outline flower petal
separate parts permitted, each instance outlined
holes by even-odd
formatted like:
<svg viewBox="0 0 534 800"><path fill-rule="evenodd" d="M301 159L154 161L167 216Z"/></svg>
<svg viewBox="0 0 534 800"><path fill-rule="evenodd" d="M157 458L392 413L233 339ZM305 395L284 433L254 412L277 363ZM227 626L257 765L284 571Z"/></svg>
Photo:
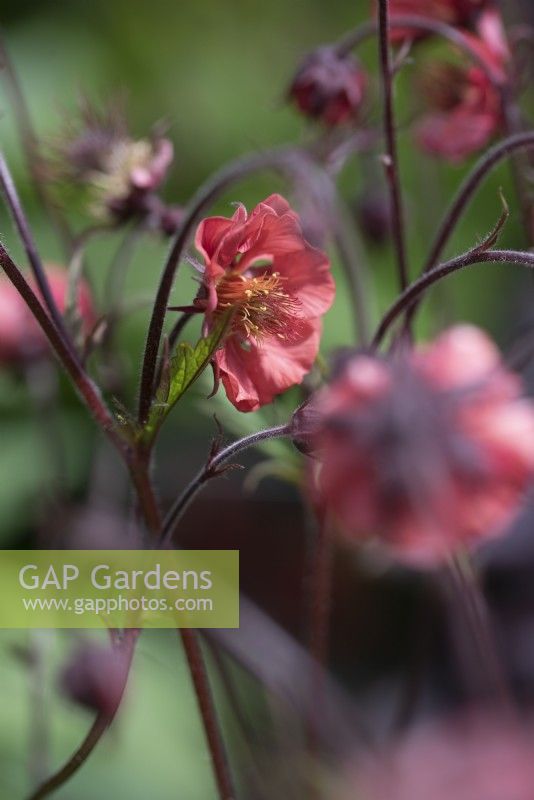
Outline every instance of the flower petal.
<svg viewBox="0 0 534 800"><path fill-rule="evenodd" d="M276 338L265 339L259 344L249 341L250 349L244 350L236 336L230 338L225 347L217 352L216 359L220 369L222 381L229 399L239 411L253 411L272 401L274 397L294 385L299 384L312 367L318 352L320 339L321 325L318 320L308 324L302 340L294 344L288 344Z"/></svg>

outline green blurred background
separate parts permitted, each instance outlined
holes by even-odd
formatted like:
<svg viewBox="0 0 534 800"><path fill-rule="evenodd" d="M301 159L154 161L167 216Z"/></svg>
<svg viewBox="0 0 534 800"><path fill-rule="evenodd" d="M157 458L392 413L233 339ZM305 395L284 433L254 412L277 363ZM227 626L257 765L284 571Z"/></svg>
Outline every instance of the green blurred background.
<svg viewBox="0 0 534 800"><path fill-rule="evenodd" d="M170 201L183 204L214 169L238 155L289 141L309 140L309 128L284 102L284 90L300 57L313 46L336 38L367 15L367 1L273 0L266 4L247 0L70 0L66 2L3 0L1 17L6 43L19 75L36 128L41 137L53 136L74 113L80 91L98 101L125 89L132 132L141 138L156 120L167 119L175 149L175 162L163 194ZM124 714L93 758L57 797L84 800L100 798L211 800L213 791L204 744L176 637L153 634L142 639ZM34 541L43 499L54 488L40 420L33 414L32 401L21 378L4 372L0 377L0 545L24 546ZM530 283L518 270L487 266L452 279L443 290L434 293L421 330L433 330L450 319L468 319L487 326L506 347L528 319ZM438 165L413 150L408 126L415 109L410 84L414 67L406 68L399 90L400 136L412 270L415 275L440 214L466 169ZM0 637L0 797L21 798L28 786L28 746L32 715L31 674L13 652L28 637L4 633ZM199 389L170 422L159 450L159 475L163 496L171 496L187 479L206 450L212 429ZM72 504L84 497L96 445L93 427L67 386L62 388L58 433L66 456L60 479ZM82 738L91 718L59 697L54 689L55 671L71 641L59 632L47 638L47 700L51 713L51 767L59 764ZM33 194L6 94L0 96L0 139L30 217L41 254L48 260L60 260L60 251ZM460 251L490 230L501 211L497 190L502 185L513 210L515 205L506 167L488 179L455 238L450 252ZM152 297L168 245L155 237L146 238L136 256L128 279L127 296ZM120 331L127 385L123 400L134 403L148 312L147 307L126 319ZM372 319L392 301L396 286L389 247L368 247L369 278L376 288ZM352 324L343 275L334 262L338 285L337 302L325 320L324 354L352 340ZM371 171L353 158L341 179L342 192L351 209L364 194L382 186L377 156L373 156ZM239 420L227 410L222 397L208 408L218 411L232 433L283 418L296 400L289 395L266 412ZM229 214L231 201L257 202L270 192L284 188L278 179L265 174L232 189L217 210ZM89 246L89 273L98 298L107 264L120 239L114 235ZM195 288L187 265L181 271L172 297L178 304L190 303ZM0 209L0 235L21 263L25 263L5 211ZM514 246L523 246L521 231L513 215L503 239ZM272 483L258 493L268 503L275 503L286 490ZM375 71L376 50L371 42L361 51L366 64ZM240 497L242 476L220 491ZM377 108L371 103L368 119L377 123ZM62 520L47 520L49 529Z"/></svg>

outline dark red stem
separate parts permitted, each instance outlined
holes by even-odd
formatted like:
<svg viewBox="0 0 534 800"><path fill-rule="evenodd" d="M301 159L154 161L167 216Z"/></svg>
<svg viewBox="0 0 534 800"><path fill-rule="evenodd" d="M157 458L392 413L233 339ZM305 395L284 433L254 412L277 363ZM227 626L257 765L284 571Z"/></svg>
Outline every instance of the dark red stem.
<svg viewBox="0 0 534 800"><path fill-rule="evenodd" d="M455 272L468 267L484 263L510 263L524 266L530 269L534 269L534 253L508 250L494 250L484 251L472 250L437 266L412 283L397 299L383 317L373 339L373 347L378 347L392 324L401 315L407 311L423 292L435 283Z"/></svg>
<svg viewBox="0 0 534 800"><path fill-rule="evenodd" d="M161 537L161 546L165 547L171 544L177 526L189 505L205 483L221 474L220 468L240 452L268 439L284 437L290 434L290 425L280 425L251 434L228 445L210 458L176 500L166 516L163 525Z"/></svg>
<svg viewBox="0 0 534 800"><path fill-rule="evenodd" d="M7 205L11 212L16 227L25 250L33 273L42 296L51 316L67 347L74 353L74 349L69 335L65 327L63 318L52 294L42 261L38 252L7 164L2 154L0 152L0 185L4 194Z"/></svg>
<svg viewBox="0 0 534 800"><path fill-rule="evenodd" d="M379 41L383 99L383 114L386 149L383 160L389 187L392 216L392 232L397 260L400 287L403 291L409 283L406 255L404 213L399 174L395 118L393 100L393 72L389 37L390 31L389 6L389 0L379 0Z"/></svg>
<svg viewBox="0 0 534 800"><path fill-rule="evenodd" d="M0 243L0 266L19 293L43 331L57 357L61 362L75 386L85 402L95 420L125 457L127 453L126 444L117 432L114 419L101 397L97 388L85 372L62 337L54 322L48 315L41 302L7 252Z"/></svg>
<svg viewBox="0 0 534 800"><path fill-rule="evenodd" d="M484 70L492 82L497 86L501 87L501 76L495 73L490 65L470 43L461 30L445 23L418 15L405 14L395 14L389 21L389 30L411 29L442 37L459 48ZM380 26L380 22L372 20L361 25L342 38L335 46L336 50L340 55L344 55L376 35Z"/></svg>
<svg viewBox="0 0 534 800"><path fill-rule="evenodd" d="M213 697L197 632L192 629L183 628L179 631L194 688L199 710L203 723L220 800L234 800L236 796L234 790L226 753L220 730Z"/></svg>
<svg viewBox="0 0 534 800"><path fill-rule="evenodd" d="M64 784L75 774L86 761L112 723L120 706L128 678L139 631L133 629L125 632L122 641L119 646L123 651L125 659L125 668L124 679L120 694L112 711L99 714L96 718L87 735L80 746L59 771L49 778L29 796L27 800L42 800Z"/></svg>

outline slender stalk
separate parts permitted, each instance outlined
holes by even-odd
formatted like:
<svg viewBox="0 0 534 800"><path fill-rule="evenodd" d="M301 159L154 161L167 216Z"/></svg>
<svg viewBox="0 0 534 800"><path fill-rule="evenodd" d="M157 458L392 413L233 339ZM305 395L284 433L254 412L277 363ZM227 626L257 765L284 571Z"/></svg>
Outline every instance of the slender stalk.
<svg viewBox="0 0 534 800"><path fill-rule="evenodd" d="M275 438L280 438L290 435L290 427L287 423L260 431L249 435L228 445L210 458L176 500L166 516L163 525L160 542L161 547L165 547L171 544L176 528L186 510L196 495L201 489L205 483L221 474L221 467L238 454L262 441Z"/></svg>
<svg viewBox="0 0 534 800"><path fill-rule="evenodd" d="M38 252L7 164L0 151L0 185L4 194L7 205L11 212L16 227L25 250L32 270L45 304L52 318L66 345L74 352L73 344L65 327L64 321L54 298L40 257Z"/></svg>
<svg viewBox="0 0 534 800"><path fill-rule="evenodd" d="M309 721L309 737L312 754L316 751L325 700L325 679L327 668L329 644L332 594L332 572L333 562L332 541L329 518L325 511L317 514L319 523L314 545L313 560L310 579L311 595L310 620L310 655L312 659L311 686Z"/></svg>
<svg viewBox="0 0 534 800"><path fill-rule="evenodd" d="M50 631L42 630L29 631L31 636L30 655L30 700L31 718L30 722L29 771L32 783L39 784L48 772L48 763L50 747L49 736L50 732L49 723L49 712L45 685L46 679L46 666Z"/></svg>
<svg viewBox="0 0 534 800"><path fill-rule="evenodd" d="M478 582L478 578L468 555L464 554L453 558L448 566L452 577L452 584L459 595L459 606L464 613L468 629L472 634L474 643L477 650L482 674L486 674L490 698L498 702L503 712L508 713L513 711L513 701L495 641L488 607Z"/></svg>
<svg viewBox="0 0 534 800"><path fill-rule="evenodd" d="M366 280L367 276L361 268L361 259L343 219L343 209L339 208L339 216L334 234L335 243L341 261L344 266L353 308L354 325L356 338L360 346L364 347L368 345L370 337L370 324L369 313L370 303L366 301L369 293Z"/></svg>
<svg viewBox="0 0 534 800"><path fill-rule="evenodd" d="M126 687L137 639L139 634L138 630L133 629L125 632L123 639L119 646L123 649L125 660L125 668L124 679L120 694L114 707L110 712L98 714L87 735L80 746L59 771L49 778L30 795L26 800L41 800L59 788L75 774L86 761L112 723L121 704L123 694Z"/></svg>
<svg viewBox="0 0 534 800"><path fill-rule="evenodd" d="M483 181L491 170L516 151L529 148L534 148L534 131L511 136L496 145L483 155L463 182L444 217L433 242L421 274L428 273L437 263L463 215L467 207ZM416 311L418 303L416 301L407 312L407 322L411 321Z"/></svg>
<svg viewBox="0 0 534 800"><path fill-rule="evenodd" d="M40 171L38 148L38 139L34 129L28 107L15 69L10 58L2 36L0 34L0 68L3 72L7 89L11 97L13 112L18 128L22 144L38 198L47 212L67 253L69 252L72 239L72 234L66 221L54 203L42 179Z"/></svg>
<svg viewBox="0 0 534 800"><path fill-rule="evenodd" d="M522 221L528 245L534 245L534 208L530 183L530 177L526 177L532 169L532 162L515 153L512 159L512 175L515 185L521 211ZM514 86L510 82L502 88L501 95L504 117L504 125L509 135L519 135L524 132L524 123L520 107L517 100Z"/></svg>
<svg viewBox="0 0 534 800"><path fill-rule="evenodd" d="M196 630L183 628L179 631L195 692L207 740L215 778L220 800L233 800L236 796L234 790L225 749L221 735L214 702L202 652Z"/></svg>
<svg viewBox="0 0 534 800"><path fill-rule="evenodd" d="M128 457L129 449L124 441L117 431L113 417L101 397L97 388L85 372L72 352L65 342L52 319L47 314L39 299L7 252L0 243L0 266L19 293L45 335L55 354L58 358L96 421L124 457Z"/></svg>
<svg viewBox="0 0 534 800"><path fill-rule="evenodd" d="M402 292L407 286L409 281L406 255L404 211L400 183L397 148L396 127L393 100L393 72L389 36L390 30L389 7L389 0L379 0L379 29L380 63L382 81L384 130L386 146L386 152L383 159L389 187L392 216L392 233L396 253L400 287Z"/></svg>
<svg viewBox="0 0 534 800"><path fill-rule="evenodd" d="M411 29L438 36L447 40L461 50L481 68L496 86L500 86L503 78L492 66L471 44L469 40L461 30L445 23L418 15L412 14L395 14L389 21L389 30ZM375 37L380 27L380 20L365 22L342 38L335 46L336 51L342 56L347 54L353 49L359 46L369 39Z"/></svg>
<svg viewBox="0 0 534 800"><path fill-rule="evenodd" d="M178 629L181 638L199 709L207 741L215 778L221 800L232 800L235 796L233 789L228 762L203 656L197 637L196 631L189 629ZM148 474L148 461L138 460L130 471L136 490L140 509L153 536L161 536L161 515Z"/></svg>
<svg viewBox="0 0 534 800"><path fill-rule="evenodd" d="M446 214L433 242L422 272L425 273L432 269L442 254L444 249L457 226L465 210L483 181L491 170L505 159L518 150L534 148L534 131L512 135L496 145L483 155L461 185Z"/></svg>
<svg viewBox="0 0 534 800"><path fill-rule="evenodd" d="M493 263L498 264L511 263L534 269L534 253L509 250L492 250L486 251L472 250L435 267L415 281L401 294L384 315L373 338L373 346L378 347L392 324L401 315L407 311L415 300L432 285L451 274L464 268L485 263Z"/></svg>

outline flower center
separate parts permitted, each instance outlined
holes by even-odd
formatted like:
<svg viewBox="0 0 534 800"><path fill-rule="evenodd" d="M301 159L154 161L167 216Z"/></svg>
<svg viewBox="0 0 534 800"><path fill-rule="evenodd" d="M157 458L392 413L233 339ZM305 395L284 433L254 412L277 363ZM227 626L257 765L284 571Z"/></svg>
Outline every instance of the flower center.
<svg viewBox="0 0 534 800"><path fill-rule="evenodd" d="M259 341L265 337L274 336L289 343L298 340L303 332L304 322L301 316L301 304L298 299L284 291L284 283L286 279L276 272L267 272L257 275L236 272L227 273L219 282L217 288L218 303L217 310L221 312L231 308L236 310L231 333L239 334L245 338Z"/></svg>
<svg viewBox="0 0 534 800"><path fill-rule="evenodd" d="M437 63L428 67L421 81L421 86L424 96L431 107L437 111L446 112L452 111L463 101L468 84L466 71L457 65L445 63Z"/></svg>

